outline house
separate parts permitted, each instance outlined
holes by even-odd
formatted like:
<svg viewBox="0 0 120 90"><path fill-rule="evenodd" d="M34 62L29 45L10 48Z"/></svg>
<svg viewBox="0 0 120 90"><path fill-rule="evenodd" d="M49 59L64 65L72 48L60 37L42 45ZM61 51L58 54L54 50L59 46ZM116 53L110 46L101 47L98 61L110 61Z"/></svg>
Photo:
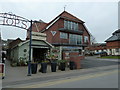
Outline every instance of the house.
<svg viewBox="0 0 120 90"><path fill-rule="evenodd" d="M83 56L83 52L85 48L85 47L89 46L91 42L90 39L90 34L85 25L85 22L69 13L67 11L63 11L62 13L58 15L58 16L48 23L46 23L41 20L40 21L36 21L33 23L32 30L34 32L38 32L45 33L47 36L46 40L54 46L55 46L54 50L52 51L54 54L54 51L58 50L59 53L58 56L59 59L67 59L72 60L69 58L73 58L77 57L76 58L80 59L84 58ZM27 34L27 39L29 39L29 31ZM74 55L75 57L73 57Z"/></svg>
<svg viewBox="0 0 120 90"><path fill-rule="evenodd" d="M12 52L12 48L13 48L20 43L24 41L19 38L18 38L15 40L11 39L13 40L8 39L7 42L8 42L7 45L8 46L7 53L7 58L8 60L12 60L13 56L13 53L10 52Z"/></svg>
<svg viewBox="0 0 120 90"><path fill-rule="evenodd" d="M98 53L103 51L107 52L107 55L120 55L120 29L117 30L113 33L111 37L109 37L105 42L107 43L96 43L92 45L91 45L88 47L86 47L86 50L93 53Z"/></svg>
<svg viewBox="0 0 120 90"><path fill-rule="evenodd" d="M93 44L88 47L86 47L85 52L86 50L85 54L88 55L93 55L104 51L105 53L107 50L107 48L106 43L95 43Z"/></svg>
<svg viewBox="0 0 120 90"><path fill-rule="evenodd" d="M36 62L36 61L40 62L46 58L44 57L48 50L53 47L51 44L46 41L46 34L42 33L38 33L38 32L36 33L32 33L33 35L31 47L31 53L32 51L31 56L31 62ZM22 40L18 38L19 39L17 39L13 41L9 44L10 48L9 46L10 59L13 61L17 62L21 60L21 59L27 62L29 58L29 40L23 41Z"/></svg>
<svg viewBox="0 0 120 90"><path fill-rule="evenodd" d="M111 37L108 38L105 42L106 42L108 55L120 55L120 29L117 30L113 33Z"/></svg>

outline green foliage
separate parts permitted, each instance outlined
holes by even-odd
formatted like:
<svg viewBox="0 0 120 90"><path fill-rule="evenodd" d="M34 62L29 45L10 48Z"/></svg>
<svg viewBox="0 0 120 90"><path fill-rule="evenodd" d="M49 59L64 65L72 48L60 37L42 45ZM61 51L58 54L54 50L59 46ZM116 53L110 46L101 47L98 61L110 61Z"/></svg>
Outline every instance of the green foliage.
<svg viewBox="0 0 120 90"><path fill-rule="evenodd" d="M14 59L11 63L12 68L13 67L16 67L17 65L17 61L15 60Z"/></svg>
<svg viewBox="0 0 120 90"><path fill-rule="evenodd" d="M47 59L51 60L49 61L52 62L57 62L58 56L53 54L49 54L48 56L47 54Z"/></svg>
<svg viewBox="0 0 120 90"><path fill-rule="evenodd" d="M67 60L57 60L58 63L67 63L69 61Z"/></svg>
<svg viewBox="0 0 120 90"><path fill-rule="evenodd" d="M40 63L49 63L49 61L48 60L44 60Z"/></svg>
<svg viewBox="0 0 120 90"><path fill-rule="evenodd" d="M48 57L47 58L51 60L56 59L59 57L51 54L50 54L46 56Z"/></svg>
<svg viewBox="0 0 120 90"><path fill-rule="evenodd" d="M17 63L18 66L26 66L28 64L26 60L26 58L20 57L18 62Z"/></svg>

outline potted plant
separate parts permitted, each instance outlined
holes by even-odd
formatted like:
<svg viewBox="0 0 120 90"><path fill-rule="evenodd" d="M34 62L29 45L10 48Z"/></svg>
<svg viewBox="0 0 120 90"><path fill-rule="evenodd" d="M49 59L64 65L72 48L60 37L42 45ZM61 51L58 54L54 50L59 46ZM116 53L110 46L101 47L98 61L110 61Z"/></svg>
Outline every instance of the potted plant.
<svg viewBox="0 0 120 90"><path fill-rule="evenodd" d="M15 60L14 59L11 63L12 68L13 67L16 67L17 65L17 61Z"/></svg>
<svg viewBox="0 0 120 90"><path fill-rule="evenodd" d="M74 61L70 61L69 64L70 70L71 70L75 69L75 65Z"/></svg>
<svg viewBox="0 0 120 90"><path fill-rule="evenodd" d="M47 57L47 59L49 59L51 63L51 70L52 72L56 72L57 64L57 56L49 54Z"/></svg>
<svg viewBox="0 0 120 90"><path fill-rule="evenodd" d="M17 66L26 66L27 65L26 60L26 58L20 57L17 63Z"/></svg>
<svg viewBox="0 0 120 90"><path fill-rule="evenodd" d="M47 63L50 61L45 60L41 62L41 69L39 71L43 73L46 73L47 71Z"/></svg>
<svg viewBox="0 0 120 90"><path fill-rule="evenodd" d="M32 74L36 74L37 73L37 69L38 65L37 62L31 62L31 72Z"/></svg>
<svg viewBox="0 0 120 90"><path fill-rule="evenodd" d="M66 64L67 60L58 60L59 65L59 69L62 71L65 71Z"/></svg>

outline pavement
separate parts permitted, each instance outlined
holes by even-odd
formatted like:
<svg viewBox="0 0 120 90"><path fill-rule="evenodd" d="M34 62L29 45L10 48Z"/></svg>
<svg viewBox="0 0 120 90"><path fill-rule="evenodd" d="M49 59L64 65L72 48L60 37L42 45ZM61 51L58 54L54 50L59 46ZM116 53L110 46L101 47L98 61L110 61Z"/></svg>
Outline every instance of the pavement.
<svg viewBox="0 0 120 90"><path fill-rule="evenodd" d="M22 83L34 82L41 81L45 81L53 79L63 78L71 76L77 76L81 74L81 75L83 74L87 74L99 71L109 70L110 69L114 69L118 68L116 61L105 61L102 63L100 62L102 62L102 60L98 60L94 58L96 57L87 57L86 59L82 61L82 68L84 69L73 70L69 70L69 68L66 68L66 71L63 71L57 70L57 72L51 72L50 67L51 66L48 66L47 73L36 72L38 73L36 74L32 74L32 76L27 76L28 67L27 66L19 67L11 67L10 65L10 61L8 60L6 60L6 70L5 77L2 81L3 87L17 84ZM91 63L95 61L97 60L98 61L94 64L98 63L101 63L98 66L93 64ZM103 63L108 63L106 67L106 64L103 65ZM38 71L40 67L41 66L38 66ZM94 61L90 62L92 58L92 60ZM93 65L88 65L90 63ZM101 66L102 65L104 66Z"/></svg>

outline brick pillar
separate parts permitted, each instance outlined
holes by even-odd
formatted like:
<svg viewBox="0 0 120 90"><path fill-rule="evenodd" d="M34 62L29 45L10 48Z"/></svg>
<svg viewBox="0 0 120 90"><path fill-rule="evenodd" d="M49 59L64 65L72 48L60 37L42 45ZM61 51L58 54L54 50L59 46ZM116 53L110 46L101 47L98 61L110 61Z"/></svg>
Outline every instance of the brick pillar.
<svg viewBox="0 0 120 90"><path fill-rule="evenodd" d="M71 52L70 55L70 61L74 61L76 66L76 69L80 69L81 67L81 60L85 59L83 58L85 57L81 55L81 57L78 52Z"/></svg>
<svg viewBox="0 0 120 90"><path fill-rule="evenodd" d="M76 69L80 69L81 67L81 65L79 57L70 57L70 61L74 61L76 68Z"/></svg>
<svg viewBox="0 0 120 90"><path fill-rule="evenodd" d="M68 58L66 55L66 52L63 52L63 58L64 60L73 61L75 62L76 69L80 69L81 67L81 60L85 59L84 58L84 56L83 55L79 55L79 52L69 52Z"/></svg>

